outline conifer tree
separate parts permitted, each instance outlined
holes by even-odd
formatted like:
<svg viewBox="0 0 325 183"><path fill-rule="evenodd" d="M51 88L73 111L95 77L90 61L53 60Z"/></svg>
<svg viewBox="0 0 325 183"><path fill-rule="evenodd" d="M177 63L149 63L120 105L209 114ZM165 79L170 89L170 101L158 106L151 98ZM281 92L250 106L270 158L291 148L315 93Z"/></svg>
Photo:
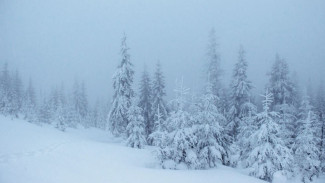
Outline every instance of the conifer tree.
<svg viewBox="0 0 325 183"><path fill-rule="evenodd" d="M145 126L145 130L147 137L153 132L154 128L153 120L152 107L153 109L151 102L152 102L152 98L151 83L148 72L145 69L142 74L142 77L140 83L140 91L139 96L140 100L139 102L139 106L142 110Z"/></svg>
<svg viewBox="0 0 325 183"><path fill-rule="evenodd" d="M207 76L207 80L212 86L212 91L215 96L220 97L221 87L222 89L221 79L221 75L223 71L221 70L220 65L220 57L217 51L217 45L215 31L216 30L212 29L209 35L209 40L207 52Z"/></svg>
<svg viewBox="0 0 325 183"><path fill-rule="evenodd" d="M11 76L10 76L7 63L5 63L2 70L0 84L0 112L4 115L10 115L11 113L12 105L11 84Z"/></svg>
<svg viewBox="0 0 325 183"><path fill-rule="evenodd" d="M152 142L151 144L158 147L163 148L164 145L166 145L167 135L167 130L165 122L163 118L163 116L160 112L160 108L158 105L156 115L157 116L153 119L156 119L156 121L154 121L154 130L152 134L150 134L148 139Z"/></svg>
<svg viewBox="0 0 325 183"><path fill-rule="evenodd" d="M131 64L130 60L130 56L128 52L129 49L126 43L126 36L124 35L122 39L121 50L121 60L117 68L117 70L113 78L113 83L114 93L113 100L111 108L108 119L109 127L110 130L113 135L118 136L125 134L127 126L129 122L128 111L131 105L131 101L134 96L134 92L132 88L134 74L132 62Z"/></svg>
<svg viewBox="0 0 325 183"><path fill-rule="evenodd" d="M270 91L274 97L274 101L272 105L272 109L279 113L278 118L279 123L281 126L282 132L282 138L285 139L286 145L290 148L294 140L294 131L296 118L295 118L297 111L295 105L295 89L293 83L289 76L289 67L287 63L284 59L280 58L279 55L276 55L276 58L271 70L269 84Z"/></svg>
<svg viewBox="0 0 325 183"><path fill-rule="evenodd" d="M85 126L87 126L86 122L86 118L88 114L88 102L86 92L85 84L83 81L81 84L77 81L76 80L74 85L73 92L73 100L75 111L78 116L78 123L80 123L84 125Z"/></svg>
<svg viewBox="0 0 325 183"><path fill-rule="evenodd" d="M225 123L222 121L226 121L226 118L220 113L218 108L215 104L215 101L219 99L212 92L212 86L208 84L206 94L203 96L199 105L200 110L196 116L198 126L193 126L194 130L197 135L197 147L198 155L199 167L204 169L207 168L211 168L215 167L219 164L227 164L228 160L228 153L229 141L225 132L223 128L219 123Z"/></svg>
<svg viewBox="0 0 325 183"><path fill-rule="evenodd" d="M183 87L183 83L182 81L176 86L178 87L175 91L177 97L173 101L175 107L175 111L172 111L166 121L167 127L166 139L165 143L160 148L158 152L158 158L163 168L172 169L187 169L198 168L199 164L196 151L197 138L194 130L192 127L194 120L188 112L184 110L186 99L185 97L189 90Z"/></svg>
<svg viewBox="0 0 325 183"><path fill-rule="evenodd" d="M60 90L56 91L58 92L58 100L57 107L55 113L56 128L57 128L62 131L66 131L65 130L67 126L67 114L66 99L65 97L63 85L62 85Z"/></svg>
<svg viewBox="0 0 325 183"><path fill-rule="evenodd" d="M126 128L128 137L127 140L127 145L133 148L143 148L146 143L145 126L144 119L142 115L142 110L139 106L138 108L138 104L135 100L131 102L133 103L132 104L128 111L128 119L129 123Z"/></svg>
<svg viewBox="0 0 325 183"><path fill-rule="evenodd" d="M315 99L315 111L318 117L318 122L316 126L316 132L317 136L320 140L319 145L320 156L321 162L322 171L325 172L325 93L323 81L322 80L319 86Z"/></svg>
<svg viewBox="0 0 325 183"><path fill-rule="evenodd" d="M24 95L23 105L22 110L24 114L24 119L25 119L31 122L36 121L37 114L37 110L36 97L35 90L31 79L29 79L29 83Z"/></svg>
<svg viewBox="0 0 325 183"><path fill-rule="evenodd" d="M12 79L11 96L12 94L12 105L13 107L12 112L14 116L18 117L18 114L23 111L21 111L22 106L23 94L22 83L18 70L14 73L16 74L13 74Z"/></svg>
<svg viewBox="0 0 325 183"><path fill-rule="evenodd" d="M250 174L258 178L269 181L272 181L273 175L276 171L282 171L283 173L287 173L291 164L293 159L291 151L286 147L280 136L280 127L275 120L278 113L270 111L270 106L273 101L272 94L267 91L264 96L263 107L264 111L258 114L257 115L256 122L258 126L257 130L250 135L248 139L248 143L249 145L245 148L250 148L244 152L250 153L242 155L247 157L247 167L250 167Z"/></svg>
<svg viewBox="0 0 325 183"><path fill-rule="evenodd" d="M164 99L165 95L166 97L165 84L164 77L162 71L161 66L159 62L157 62L156 69L153 80L152 87L152 113L152 117L154 121L157 121L157 115L158 109L159 107L159 112L162 120L166 120L168 113L168 111L166 103Z"/></svg>
<svg viewBox="0 0 325 183"><path fill-rule="evenodd" d="M51 122L53 115L51 109L51 105L48 99L44 98L42 104L41 104L39 109L38 112L38 119L39 123L42 123L51 124L52 120Z"/></svg>
<svg viewBox="0 0 325 183"><path fill-rule="evenodd" d="M231 91L230 98L230 108L228 116L230 122L229 123L228 127L231 131L231 134L234 139L236 139L239 132L239 126L243 117L245 117L245 107L248 107L248 103L250 103L250 91L253 87L251 83L247 78L247 62L245 58L245 52L243 48L244 47L240 47L238 59L238 61L235 66L233 73L233 75L232 82L230 87Z"/></svg>
<svg viewBox="0 0 325 183"><path fill-rule="evenodd" d="M294 144L295 150L295 159L298 166L298 169L301 174L301 178L304 183L309 182L310 182L316 177L318 177L320 170L319 152L319 148L317 146L317 142L319 142L319 140L315 135L315 127L312 126L312 124L316 118L315 114L311 111L309 111L307 115L307 117L303 118L302 125L296 139L296 143Z"/></svg>

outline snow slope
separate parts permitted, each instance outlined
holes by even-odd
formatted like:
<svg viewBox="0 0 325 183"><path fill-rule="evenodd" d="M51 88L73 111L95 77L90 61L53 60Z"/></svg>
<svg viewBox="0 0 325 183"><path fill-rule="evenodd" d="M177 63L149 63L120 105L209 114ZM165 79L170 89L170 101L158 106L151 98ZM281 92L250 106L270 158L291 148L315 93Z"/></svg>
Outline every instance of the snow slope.
<svg viewBox="0 0 325 183"><path fill-rule="evenodd" d="M200 182L209 183L262 183L263 181L242 174L231 168L219 166L217 169L207 170L164 170L159 168L150 148L140 150L126 147L116 139L113 138L105 132L97 129L69 129L65 132L61 132L50 126L38 126L22 120L13 120L0 116L0 183L98 183L176 183L184 182L189 183L196 183Z"/></svg>

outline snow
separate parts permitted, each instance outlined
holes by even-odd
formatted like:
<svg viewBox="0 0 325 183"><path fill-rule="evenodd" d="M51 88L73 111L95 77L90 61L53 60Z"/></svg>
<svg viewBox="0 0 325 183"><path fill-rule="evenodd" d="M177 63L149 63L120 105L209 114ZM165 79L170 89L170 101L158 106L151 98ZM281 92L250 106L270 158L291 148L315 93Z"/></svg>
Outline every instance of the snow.
<svg viewBox="0 0 325 183"><path fill-rule="evenodd" d="M75 182L82 183L127 183L131 182L135 183L139 182L144 183L181 183L179 182L194 183L200 182L209 183L263 183L264 181L248 176L237 170L219 165L217 169L201 170L166 170L159 168L158 163L153 154L154 147L147 147L144 149L133 149L125 146L120 139L113 138L107 132L92 128L86 129L72 129L68 128L64 133L51 126L45 125L40 126L17 119L12 119L0 116L0 183L71 183Z"/></svg>

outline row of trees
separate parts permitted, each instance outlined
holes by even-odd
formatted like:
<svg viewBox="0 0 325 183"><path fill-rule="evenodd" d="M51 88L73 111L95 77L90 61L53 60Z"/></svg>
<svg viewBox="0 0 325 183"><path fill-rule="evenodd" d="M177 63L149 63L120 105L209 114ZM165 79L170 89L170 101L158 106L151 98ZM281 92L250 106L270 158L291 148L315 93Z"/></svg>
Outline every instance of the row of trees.
<svg viewBox="0 0 325 183"><path fill-rule="evenodd" d="M68 127L74 127L81 125L87 127L108 128L112 134L125 138L127 145L137 148L142 148L146 145L153 145L158 147L157 156L163 168L178 169L203 169L216 167L220 164L237 167L247 168L252 176L271 181L274 173L280 171L287 175L299 175L304 183L311 181L321 173L325 171L325 146L324 142L325 130L325 92L322 86L315 93L310 85L303 89L298 82L289 77L289 67L285 60L277 56L269 74L269 79L262 103L263 108L259 110L258 96L253 95L251 91L254 86L247 76L248 64L245 57L245 50L241 47L238 54L238 60L234 67L231 84L226 88L222 80L222 72L214 31L210 35L207 53L206 84L200 94L188 96L190 91L183 84L183 79L177 82L174 99L169 102L164 101L166 96L164 77L161 66L158 62L153 77L145 69L141 76L138 95L133 89L134 72L126 42L126 36L123 37L121 47L121 59L113 79L114 96L110 108L103 102L99 101L93 106L89 105L84 82L75 82L71 91L66 92L63 86L53 88L48 95L37 95L31 79L25 87L18 71L11 73L5 63L0 76L0 113L7 116L20 117L32 122L40 124L51 124L63 131Z"/></svg>
<svg viewBox="0 0 325 183"><path fill-rule="evenodd" d="M79 125L82 125L86 127L96 127L104 129L106 128L106 121L108 110L108 106L104 103L99 101L92 107L89 105L86 92L86 88L84 82L75 81L71 91L67 95L62 84L62 87L54 87L48 95L41 96L37 97L31 78L29 81L26 87L25 87L18 71L11 73L8 68L8 64L6 63L2 67L2 72L0 76L0 112L2 115L25 119L30 122L41 124L51 124L63 131L64 131L66 127L75 127Z"/></svg>
<svg viewBox="0 0 325 183"><path fill-rule="evenodd" d="M247 71L248 64L245 58L245 52L243 48L239 50L238 59L233 72L232 81L229 87L224 87L220 65L220 60L216 47L215 33L211 31L207 57L206 84L202 93L188 100L189 89L185 88L181 79L175 90L176 98L167 104L164 99L166 94L163 75L158 62L152 82L147 71L143 71L138 95L136 95L132 87L134 76L133 66L131 62L125 35L122 40L121 53L122 58L113 79L114 97L108 117L109 130L115 135L125 137L130 147L142 148L145 144L158 146L157 156L163 168L180 169L202 169L215 167L219 164L247 168L251 175L271 182L275 172L279 171L287 175L299 175L303 182L312 181L324 168L324 134L325 122L324 118L325 108L325 92L321 87L315 96L309 86L305 91L289 77L289 69L285 60L277 56L271 70L262 103L263 109L259 110L255 102L256 96L252 95L253 84L248 80Z"/></svg>

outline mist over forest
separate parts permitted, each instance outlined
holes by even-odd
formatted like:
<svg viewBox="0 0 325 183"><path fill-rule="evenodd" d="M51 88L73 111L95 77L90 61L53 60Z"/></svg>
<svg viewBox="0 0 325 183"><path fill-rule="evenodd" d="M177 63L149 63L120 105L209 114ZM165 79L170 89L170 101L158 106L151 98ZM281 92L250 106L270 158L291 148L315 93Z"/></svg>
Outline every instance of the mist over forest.
<svg viewBox="0 0 325 183"><path fill-rule="evenodd" d="M50 174L48 170L42 175L39 170L29 174L23 171L11 172L18 167L11 160L19 160L29 171L31 167L56 166L48 155L41 163L23 161L23 159L55 152L58 163L67 157L67 153L74 156L67 165L75 166L78 155L83 158L89 154L93 157L107 152L113 157L100 156L104 161L117 163L109 166L97 162L98 160L87 157L84 162L95 170L99 170L98 165L113 172L115 180L119 180L123 173L115 173L127 167L127 174L135 170L140 171L137 182L156 182L146 172L133 167L137 163L128 154L134 151L142 167L155 168L159 177L169 177L165 181L177 182L183 175L163 176L161 169L178 170L196 177L186 182L197 180L206 175L186 172L186 170L211 170L207 177L217 176L238 178L243 174L242 182L256 181L279 182L323 182L325 178L325 1L319 0L312 1L298 0L235 1L189 0L169 1L129 0L125 1L109 0L46 0L0 0L0 130L0 170L0 182L15 182L17 175L24 175L32 182L40 182L40 177L57 182L57 177ZM27 151L20 140L39 131L51 146L45 148L46 140L27 141L26 144L36 144L34 149ZM74 173L63 167L62 172L69 171L67 175L57 176L65 182L80 181L78 167ZM79 151L83 137L94 151ZM97 180L92 171L84 170L84 180ZM101 181L109 180L100 169ZM23 133L17 136L12 135L14 131ZM125 151L120 145L131 147ZM57 152L57 147L64 147ZM121 162L122 166L115 166Z"/></svg>
<svg viewBox="0 0 325 183"><path fill-rule="evenodd" d="M1 0L0 5L1 10L0 23L0 63L8 62L10 68L19 69L27 82L30 76L37 85L37 89L48 93L53 85L61 85L62 81L68 89L73 83L75 79L85 80L90 98L94 101L99 98L111 99L112 92L112 76L119 61L120 41L124 31L127 35L131 58L135 67L137 82L145 64L152 75L155 64L159 59L163 67L166 75L168 99L172 98L176 79L183 76L185 84L194 92L200 91L204 77L204 67L209 33L212 28L216 29L216 34L221 67L223 71L225 85L229 85L233 67L237 59L237 54L240 44L245 48L248 65L248 75L256 87L256 94L262 92L267 81L266 73L270 72L270 68L278 52L289 64L291 73L296 72L301 81L304 85L310 77L314 85L318 85L321 77L324 77L324 40L325 26L323 22L325 16L323 11L324 1L317 1L310 3L302 0L294 1L241 1L236 3L227 1L179 1L175 2L161 1L129 1L125 2L115 1L74 1L52 0L44 1L34 0L28 1L10 0Z"/></svg>

